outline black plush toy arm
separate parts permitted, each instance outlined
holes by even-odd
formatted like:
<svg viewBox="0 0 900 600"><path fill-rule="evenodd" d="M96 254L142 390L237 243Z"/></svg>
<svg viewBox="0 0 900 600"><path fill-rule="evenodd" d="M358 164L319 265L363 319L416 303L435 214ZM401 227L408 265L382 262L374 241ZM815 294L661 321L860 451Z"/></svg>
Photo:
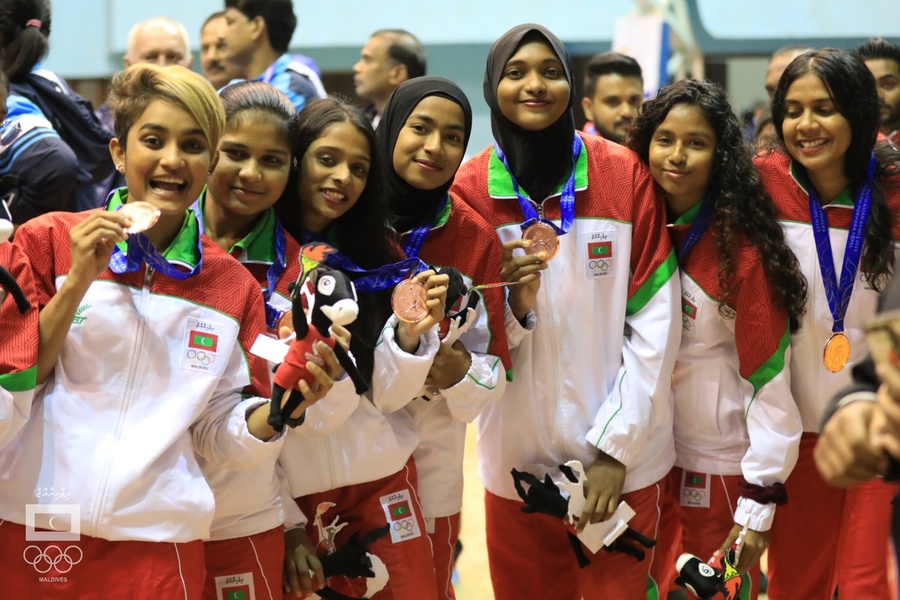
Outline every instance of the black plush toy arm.
<svg viewBox="0 0 900 600"><path fill-rule="evenodd" d="M370 388L363 378L354 361L340 343L336 343L334 347L334 353L339 363L344 369L354 384L356 393L360 395L366 393Z"/></svg>
<svg viewBox="0 0 900 600"><path fill-rule="evenodd" d="M15 278L4 268L0 265L0 285L11 293L17 305L19 311L24 314L31 306L31 305Z"/></svg>

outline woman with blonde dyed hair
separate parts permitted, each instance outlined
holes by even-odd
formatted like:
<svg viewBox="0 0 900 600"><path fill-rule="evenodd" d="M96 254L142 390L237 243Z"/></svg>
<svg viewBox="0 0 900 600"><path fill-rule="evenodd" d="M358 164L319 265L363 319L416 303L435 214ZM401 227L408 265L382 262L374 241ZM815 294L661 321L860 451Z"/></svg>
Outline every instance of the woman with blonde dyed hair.
<svg viewBox="0 0 900 600"><path fill-rule="evenodd" d="M273 463L282 444L266 423L269 381L265 362L244 352L265 325L259 285L247 271L198 230L197 219L189 208L206 182L225 117L210 84L183 68L140 65L114 77L112 97L118 135L110 144L112 157L128 184L111 195L106 207L80 213L49 213L21 226L14 241L29 257L35 270L34 302L41 308L36 381L43 386L35 397L27 424L0 454L0 575L12 597L201 598L204 579L203 539L208 537L214 510L213 495L198 465L196 455L219 467L240 470Z"/></svg>

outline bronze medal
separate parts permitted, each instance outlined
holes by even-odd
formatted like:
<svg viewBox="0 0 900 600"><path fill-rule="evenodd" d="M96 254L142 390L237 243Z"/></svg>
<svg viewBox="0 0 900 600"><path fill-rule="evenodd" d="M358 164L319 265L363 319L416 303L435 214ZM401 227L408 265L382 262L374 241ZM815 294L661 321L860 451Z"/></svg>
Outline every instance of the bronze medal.
<svg viewBox="0 0 900 600"><path fill-rule="evenodd" d="M555 230L551 226L546 223L540 221L528 226L523 232L522 238L531 240L530 246L525 249L526 254L531 255L545 251L546 255L544 260L548 262L556 255L559 249L559 238Z"/></svg>
<svg viewBox="0 0 900 600"><path fill-rule="evenodd" d="M824 364L827 370L833 373L841 371L845 366L850 356L850 342L846 335L842 332L833 333L825 345L823 359Z"/></svg>
<svg viewBox="0 0 900 600"><path fill-rule="evenodd" d="M289 334L294 332L293 319L291 310L283 312L277 319L275 329L276 335L280 335L281 327L285 327L291 330Z"/></svg>
<svg viewBox="0 0 900 600"><path fill-rule="evenodd" d="M423 284L412 279L406 279L396 285L392 294L391 303L394 312L400 320L409 323L418 323L427 317L429 310L426 305L427 299L425 288Z"/></svg>
<svg viewBox="0 0 900 600"><path fill-rule="evenodd" d="M128 216L131 220L131 225L125 231L130 234L139 233L147 230L153 226L157 221L161 213L160 209L149 202L143 201L136 201L125 204L119 211Z"/></svg>

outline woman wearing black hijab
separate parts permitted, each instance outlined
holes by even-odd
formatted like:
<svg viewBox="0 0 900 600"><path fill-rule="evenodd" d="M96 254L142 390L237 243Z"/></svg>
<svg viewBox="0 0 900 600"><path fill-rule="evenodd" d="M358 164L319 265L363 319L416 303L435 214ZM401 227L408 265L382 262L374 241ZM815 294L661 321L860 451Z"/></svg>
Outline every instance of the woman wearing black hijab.
<svg viewBox="0 0 900 600"><path fill-rule="evenodd" d="M621 553L587 552L592 563L581 571L567 540L565 523L555 518L523 513L510 470L528 471L541 478L571 459L583 463L586 505L575 527L579 530L612 516L622 499L636 511L628 526L652 538L657 531L660 487L674 460L669 382L680 339L680 319L675 319L680 290L675 259L665 228L664 204L647 169L633 152L595 136L576 134L571 110L574 80L566 48L548 29L529 23L511 29L495 43L488 56L484 87L496 143L462 166L451 190L484 217L504 242L503 279L521 281L509 290L510 317L506 323L515 376L500 399L479 417L479 453L486 494L487 539L493 585L497 600L528 597L561 599L645 597L650 559L640 562Z"/></svg>
<svg viewBox="0 0 900 600"><path fill-rule="evenodd" d="M407 255L417 256L428 264L455 267L463 276L466 287L499 281L503 249L491 227L465 204L447 193L462 160L471 129L471 108L462 90L446 79L422 76L403 83L390 96L377 131L379 146L385 165L386 196L392 226L397 230ZM433 546L438 599L455 598L451 582L453 556L459 529L463 479L462 466L466 424L503 393L510 360L504 332L504 298L501 288L476 291L479 300L473 312L462 312L467 329L455 343L441 343L426 383L432 392L416 398L395 398L398 404L378 406L386 412L405 408L415 421L420 440L414 454L419 480L419 496ZM450 316L466 308L467 297L446 308ZM449 317L441 326L442 337L448 333Z"/></svg>

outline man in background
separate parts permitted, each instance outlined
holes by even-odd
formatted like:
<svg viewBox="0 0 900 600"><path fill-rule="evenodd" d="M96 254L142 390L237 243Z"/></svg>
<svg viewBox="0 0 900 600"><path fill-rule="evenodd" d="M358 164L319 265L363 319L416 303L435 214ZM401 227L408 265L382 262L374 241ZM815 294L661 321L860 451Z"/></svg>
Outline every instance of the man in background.
<svg viewBox="0 0 900 600"><path fill-rule="evenodd" d="M857 54L865 63L875 78L877 86L881 110L880 130L895 147L900 147L900 46L891 43L880 36L869 40L857 49Z"/></svg>
<svg viewBox="0 0 900 600"><path fill-rule="evenodd" d="M582 105L587 122L584 128L584 132L598 135L618 143L623 143L631 129L633 121L643 100L643 81L641 67L634 58L615 52L604 52L594 56L586 66L584 80L584 95Z"/></svg>
<svg viewBox="0 0 900 600"><path fill-rule="evenodd" d="M418 39L407 31L400 29L383 29L373 33L361 51L359 60L353 67L355 92L360 99L367 103L366 112L372 122L373 127L377 127L383 110L392 92L405 80L426 75L426 58L424 48Z"/></svg>
<svg viewBox="0 0 900 600"><path fill-rule="evenodd" d="M225 0L225 29L224 38L226 69L232 69L246 79L263 81L272 85L287 95L298 112L311 100L326 95L318 74L305 62L287 53L297 22L293 9L292 0Z"/></svg>
<svg viewBox="0 0 900 600"><path fill-rule="evenodd" d="M811 49L804 46L795 45L791 45L780 48L773 53L768 64L765 80L765 88L770 102L770 104L782 74L793 59Z"/></svg>
<svg viewBox="0 0 900 600"><path fill-rule="evenodd" d="M222 88L231 80L240 77L229 66L225 59L225 34L226 30L225 11L220 11L209 16L201 28L200 37L200 50L201 68L204 75L217 90Z"/></svg>

